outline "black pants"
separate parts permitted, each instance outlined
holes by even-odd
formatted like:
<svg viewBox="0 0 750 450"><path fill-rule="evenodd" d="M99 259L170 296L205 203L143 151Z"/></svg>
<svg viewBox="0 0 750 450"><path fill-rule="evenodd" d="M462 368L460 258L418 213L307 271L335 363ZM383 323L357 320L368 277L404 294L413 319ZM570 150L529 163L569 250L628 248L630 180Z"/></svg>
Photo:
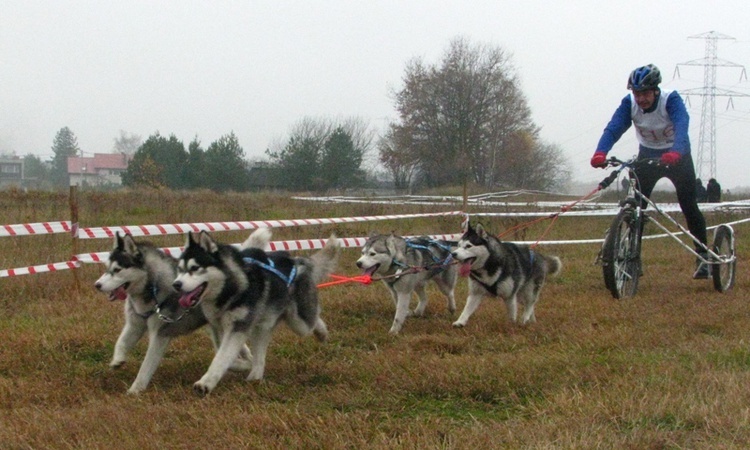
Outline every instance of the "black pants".
<svg viewBox="0 0 750 450"><path fill-rule="evenodd" d="M640 190L646 197L650 197L655 185L660 179L665 177L671 181L675 188L679 204L686 220L688 230L703 244L707 244L707 236L705 219L697 204L696 197L696 176L691 155L687 155L682 157L676 165L667 167L659 165L647 165L640 167L637 173L640 184ZM703 251L696 243L696 251ZM646 206L644 201L642 207Z"/></svg>

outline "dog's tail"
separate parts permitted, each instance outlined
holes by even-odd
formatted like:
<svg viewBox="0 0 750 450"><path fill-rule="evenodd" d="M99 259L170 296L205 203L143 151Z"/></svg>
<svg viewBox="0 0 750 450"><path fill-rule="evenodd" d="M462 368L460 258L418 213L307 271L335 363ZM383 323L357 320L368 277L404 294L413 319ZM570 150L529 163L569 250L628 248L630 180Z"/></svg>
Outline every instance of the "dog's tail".
<svg viewBox="0 0 750 450"><path fill-rule="evenodd" d="M550 276L557 276L561 271L562 267L562 263L559 257L555 256L549 256L545 255L544 257L547 265L547 274Z"/></svg>
<svg viewBox="0 0 750 450"><path fill-rule="evenodd" d="M259 228L252 233L241 246L242 250L253 248L263 250L267 250L268 245L271 241L272 233L269 228Z"/></svg>
<svg viewBox="0 0 750 450"><path fill-rule="evenodd" d="M312 278L314 283L317 284L326 279L336 268L341 246L339 239L332 233L325 245L321 250L310 256L313 268L312 273Z"/></svg>

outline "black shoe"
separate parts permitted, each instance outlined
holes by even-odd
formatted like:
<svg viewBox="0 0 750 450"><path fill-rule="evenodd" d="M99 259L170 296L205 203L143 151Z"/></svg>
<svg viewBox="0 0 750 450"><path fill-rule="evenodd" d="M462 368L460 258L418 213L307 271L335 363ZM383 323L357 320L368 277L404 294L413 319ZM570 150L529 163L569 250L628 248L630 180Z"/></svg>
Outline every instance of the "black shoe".
<svg viewBox="0 0 750 450"><path fill-rule="evenodd" d="M708 279L710 276L709 265L702 262L700 258L696 258L696 269L693 275L693 279L698 280ZM708 258L708 253L699 252L700 256L704 259Z"/></svg>

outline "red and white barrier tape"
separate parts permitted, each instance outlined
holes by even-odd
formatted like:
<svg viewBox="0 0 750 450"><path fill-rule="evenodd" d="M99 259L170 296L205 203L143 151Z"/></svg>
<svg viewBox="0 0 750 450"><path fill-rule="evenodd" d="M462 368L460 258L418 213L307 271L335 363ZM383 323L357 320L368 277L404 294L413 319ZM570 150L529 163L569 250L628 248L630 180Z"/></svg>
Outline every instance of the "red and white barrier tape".
<svg viewBox="0 0 750 450"><path fill-rule="evenodd" d="M183 234L189 231L198 232L203 230L208 231L230 231L251 230L259 228L273 228L346 223L364 222L386 220L427 217L463 215L462 211L452 211L448 212L371 216L334 218L273 220L198 223L178 224L118 226L90 228L81 228L79 235L79 239L89 239L113 237L116 232L129 233L134 237L141 236Z"/></svg>
<svg viewBox="0 0 750 450"><path fill-rule="evenodd" d="M32 266L19 268L0 270L0 278L49 272L52 272L61 270L74 269L80 267L81 263L75 260L70 260L72 261L53 263L49 264Z"/></svg>
<svg viewBox="0 0 750 450"><path fill-rule="evenodd" d="M61 221L59 222L52 222L32 223L22 224L0 225L0 237L4 237L30 235L46 234L63 233L67 233L71 232L71 221Z"/></svg>

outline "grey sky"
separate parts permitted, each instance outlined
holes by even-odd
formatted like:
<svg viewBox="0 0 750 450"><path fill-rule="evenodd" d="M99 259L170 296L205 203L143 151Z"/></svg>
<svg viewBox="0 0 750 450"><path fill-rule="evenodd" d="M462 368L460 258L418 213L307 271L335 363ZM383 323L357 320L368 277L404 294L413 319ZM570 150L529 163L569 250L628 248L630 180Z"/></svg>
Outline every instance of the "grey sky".
<svg viewBox="0 0 750 450"><path fill-rule="evenodd" d="M542 138L563 148L579 181L595 183L605 172L589 168L588 161L603 128L624 95L627 75L634 67L654 62L663 70L666 90L702 87L702 67L680 67L681 79L671 79L676 64L705 57L705 42L687 37L714 30L737 39L718 43L719 58L750 67L750 2L744 0L623 1L619 0L515 1L347 1L341 0L255 1L67 1L0 0L0 151L50 156L53 137L62 126L71 127L84 153L110 152L120 129L147 138L151 133L174 134L186 144L197 136L205 146L233 130L249 158L261 157L271 143L285 137L290 127L303 117L361 117L380 130L389 119L396 119L390 92L399 88L407 60L418 56L430 63L438 62L452 37L465 36L473 43L499 46L511 53L536 123L542 127ZM716 98L718 175L724 187L750 186L750 98L734 98L734 110L725 111L727 98ZM740 69L718 68L718 87L750 95L750 83L740 82ZM691 138L695 155L700 127L701 97L690 96ZM613 150L624 158L636 152L636 143L631 130Z"/></svg>

